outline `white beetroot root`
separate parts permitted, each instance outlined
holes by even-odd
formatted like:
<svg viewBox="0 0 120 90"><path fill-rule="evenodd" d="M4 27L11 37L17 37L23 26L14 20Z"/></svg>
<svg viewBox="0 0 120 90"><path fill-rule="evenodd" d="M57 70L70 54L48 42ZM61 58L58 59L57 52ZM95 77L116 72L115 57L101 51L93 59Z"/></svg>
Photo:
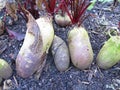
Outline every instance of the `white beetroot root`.
<svg viewBox="0 0 120 90"><path fill-rule="evenodd" d="M47 54L52 43L54 36L54 29L52 23L52 17L51 17L43 16L45 17L41 17L36 20L37 23L40 29L41 34L43 43L42 52L43 52L43 56L41 58L45 59L44 60L43 64L40 66L36 74L36 78L38 79L40 77L41 73L46 61Z"/></svg>
<svg viewBox="0 0 120 90"><path fill-rule="evenodd" d="M69 66L70 61L68 48L65 42L59 37L55 35L52 46L52 52L54 59L55 64L58 70L62 72L63 71L67 70Z"/></svg>
<svg viewBox="0 0 120 90"><path fill-rule="evenodd" d="M110 68L116 64L120 62L120 36L111 36L105 43L100 50L98 54L96 59L97 61L98 66L103 69L107 69Z"/></svg>
<svg viewBox="0 0 120 90"><path fill-rule="evenodd" d="M78 68L83 70L84 69L88 68L91 64L93 60L93 52L90 42L88 34L86 30L82 27L75 27L69 32L68 37L68 42L70 53L71 58L72 62L74 65L75 66Z"/></svg>
<svg viewBox="0 0 120 90"><path fill-rule="evenodd" d="M24 41L22 46L19 52L16 60L16 64L17 74L22 77L25 78L29 77L30 76L38 70L38 67L42 65L44 61L44 59L41 59L41 58L43 54L42 50L43 46L43 43L41 33L39 29L39 27L36 22L35 20L29 12L27 15L28 18L27 29Z"/></svg>
<svg viewBox="0 0 120 90"><path fill-rule="evenodd" d="M54 29L52 23L52 18L50 17L44 16L46 17L41 17L36 20L37 23L40 29L41 34L43 42L43 52L49 53L48 52L48 51L52 43L54 36Z"/></svg>
<svg viewBox="0 0 120 90"><path fill-rule="evenodd" d="M26 10L28 19L26 35L22 46L19 52L16 60L16 64L17 74L22 77L25 78L29 77L35 73L39 75L38 77L37 75L37 80L40 77L42 70L45 64L46 60L47 53L51 45L54 35L54 30L52 24L52 20L50 18L46 17L41 17L40 19L36 20L33 18L33 16L27 11Z"/></svg>
<svg viewBox="0 0 120 90"><path fill-rule="evenodd" d="M55 22L59 25L65 27L63 26L67 26L71 24L71 20L67 14L62 15L60 14L56 14L55 17Z"/></svg>
<svg viewBox="0 0 120 90"><path fill-rule="evenodd" d="M0 59L0 79L3 78L3 79L7 79L11 76L13 71L12 70L12 69L8 63L3 59ZM1 84L1 80L0 82Z"/></svg>

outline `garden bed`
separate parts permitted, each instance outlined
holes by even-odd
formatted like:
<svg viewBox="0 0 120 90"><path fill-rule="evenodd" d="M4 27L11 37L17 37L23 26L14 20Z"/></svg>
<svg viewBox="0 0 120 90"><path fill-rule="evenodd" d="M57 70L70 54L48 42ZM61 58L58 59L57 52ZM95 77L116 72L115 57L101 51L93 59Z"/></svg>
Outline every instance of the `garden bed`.
<svg viewBox="0 0 120 90"><path fill-rule="evenodd" d="M96 3L95 7L90 11L87 12L92 14L92 16L90 16L85 20L83 24L84 26L88 32L92 46L94 54L94 60L90 68L85 70L80 70L73 66L72 62L69 68L67 71L63 72L59 72L56 68L53 59L53 57L50 49L47 57L47 61L44 68L40 78L39 80L35 80L32 75L30 78L24 79L20 77L16 74L15 65L15 63L16 57L23 43L23 40L19 41L14 38L10 38L6 32L2 35L0 36L0 40L4 40L7 46L6 50L1 54L0 53L0 58L2 58L6 60L11 66L13 70L13 74L10 79L11 79L13 84L11 89L14 90L97 90L120 90L120 64L118 64L109 69L105 70L100 69L96 64L96 57L100 49L104 43L109 37L107 33L107 30L112 27L120 27L118 23L120 22L120 4L113 10L109 9L112 4L113 3L106 3L104 4L100 3ZM10 25L9 26L9 21L10 17L7 17L6 25L8 29L12 30L18 33L25 34L27 28L26 26L26 22L21 15L18 15L18 21L12 23L14 24ZM61 27L59 26L53 21L54 28L55 30L55 34L59 36L68 43L67 42L67 35L71 27L69 26L65 27ZM5 12L1 11L0 15L1 17L4 13Z"/></svg>

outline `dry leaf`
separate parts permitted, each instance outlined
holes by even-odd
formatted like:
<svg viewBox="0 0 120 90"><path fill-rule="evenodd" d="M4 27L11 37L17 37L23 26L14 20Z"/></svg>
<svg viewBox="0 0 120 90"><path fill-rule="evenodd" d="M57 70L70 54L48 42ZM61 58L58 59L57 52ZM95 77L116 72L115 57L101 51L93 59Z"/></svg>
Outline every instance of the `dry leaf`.
<svg viewBox="0 0 120 90"><path fill-rule="evenodd" d="M6 8L7 14L11 16L14 20L15 21L19 20L18 19L18 16L16 15L17 13L17 6L16 2L7 2L6 4Z"/></svg>
<svg viewBox="0 0 120 90"><path fill-rule="evenodd" d="M1 36L4 32L4 24L2 20L0 20L0 34Z"/></svg>
<svg viewBox="0 0 120 90"><path fill-rule="evenodd" d="M11 90L13 85L13 84L12 80L8 79L9 80L5 80L3 86L3 90Z"/></svg>
<svg viewBox="0 0 120 90"><path fill-rule="evenodd" d="M18 40L19 41L23 40L25 36L25 34L18 33L14 31L7 29L8 35L9 33L10 38L14 38Z"/></svg>
<svg viewBox="0 0 120 90"><path fill-rule="evenodd" d="M43 0L36 0L36 4L39 9L42 10L42 4Z"/></svg>
<svg viewBox="0 0 120 90"><path fill-rule="evenodd" d="M7 0L0 0L0 12L1 10L2 9L5 7Z"/></svg>
<svg viewBox="0 0 120 90"><path fill-rule="evenodd" d="M7 44L7 41L5 40L0 40L0 54L1 54L6 50L7 46L6 42Z"/></svg>

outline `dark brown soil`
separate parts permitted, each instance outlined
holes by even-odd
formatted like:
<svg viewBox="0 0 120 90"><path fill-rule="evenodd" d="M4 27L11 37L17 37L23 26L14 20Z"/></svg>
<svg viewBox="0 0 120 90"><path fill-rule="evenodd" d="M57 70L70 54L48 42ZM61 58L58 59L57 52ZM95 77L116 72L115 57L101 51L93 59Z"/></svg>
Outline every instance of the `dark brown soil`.
<svg viewBox="0 0 120 90"><path fill-rule="evenodd" d="M90 37L90 39L94 53L94 61L89 69L85 70L82 71L73 66L73 65L71 62L69 69L65 72L60 72L56 69L52 55L50 50L48 54L47 61L40 78L39 80L35 80L32 76L30 78L24 79L20 77L16 74L15 65L15 60L18 53L22 45L23 41L19 41L13 38L12 39L9 37L7 32L0 36L0 40L5 40L6 38L6 42L5 42L7 46L6 50L1 54L0 53L0 58L2 58L6 60L11 66L14 72L10 79L12 80L13 85L11 89L12 90L120 90L120 64L118 64L109 69L105 70L99 69L99 68L96 64L96 57L101 47L108 38L109 38L107 33L108 29L109 28L114 27L118 27L118 23L120 22L120 3L113 11L109 9L112 3L107 3L103 4L101 3L97 3L92 11L87 11L93 15L89 17L82 23L88 32ZM27 28L26 29L26 24L25 20L20 16L22 15L17 15L19 16L19 20L15 22L11 25L8 24L10 18L9 16L6 20L6 25L8 29L15 31L18 33L25 33ZM67 42L67 34L70 29L70 27L62 27L58 26L53 20L54 30L55 28L55 34L59 36ZM0 11L0 16L2 16L4 15L4 11Z"/></svg>

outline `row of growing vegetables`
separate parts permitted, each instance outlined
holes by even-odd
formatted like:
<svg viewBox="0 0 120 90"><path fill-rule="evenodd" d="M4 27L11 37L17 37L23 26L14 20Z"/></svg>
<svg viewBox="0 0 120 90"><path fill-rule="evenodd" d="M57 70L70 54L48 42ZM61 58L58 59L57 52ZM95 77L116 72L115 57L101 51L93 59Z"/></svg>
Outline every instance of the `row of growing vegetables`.
<svg viewBox="0 0 120 90"><path fill-rule="evenodd" d="M35 20L35 18L31 15L29 11L22 7L18 1L18 3L19 7L25 16L26 17L27 25L27 29L23 44L16 58L16 70L18 75L24 78L30 77L32 75L36 73L40 76L44 66L45 66L47 55L49 52L50 46L53 55L55 64L57 69L62 72L68 69L70 64L70 60L72 61L73 65L81 70L83 70L89 68L92 62L94 57L93 52L90 41L87 31L81 24L86 17L85 12L89 5L88 0L82 0L84 1L76 0L65 0L57 1L60 3L56 9L54 8L50 5L48 5L52 3L47 3L47 1L43 0L44 3L48 11L50 15L41 16ZM98 54L96 59L95 59L99 67L103 69L106 69L111 67L119 62L120 62L120 36L116 35L117 36L111 36L109 40L105 42L105 43ZM53 12L58 12L59 10L59 13L55 15L55 19L56 23L62 26L74 24L73 29L69 30L68 36L68 40L67 45L64 40L54 34L54 28L52 23L53 21ZM5 79L10 77L12 74L12 70L5 60L1 59L0 62L0 77ZM54 1L56 0L50 0L52 1L50 2ZM3 70L7 71L9 72L3 72L5 71Z"/></svg>

